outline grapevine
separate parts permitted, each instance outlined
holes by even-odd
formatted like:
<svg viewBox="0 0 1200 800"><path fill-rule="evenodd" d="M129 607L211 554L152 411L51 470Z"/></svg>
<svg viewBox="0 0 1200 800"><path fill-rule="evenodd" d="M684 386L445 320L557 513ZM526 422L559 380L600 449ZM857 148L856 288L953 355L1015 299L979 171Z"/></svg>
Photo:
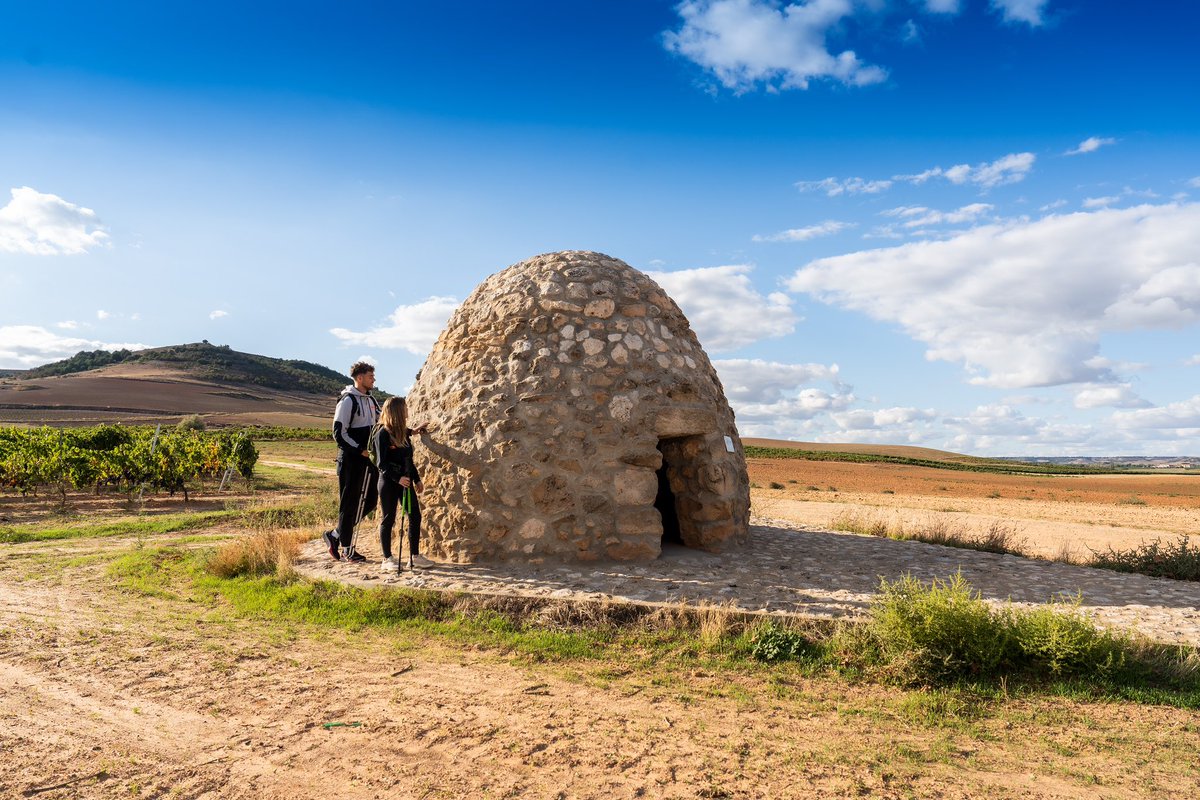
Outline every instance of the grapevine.
<svg viewBox="0 0 1200 800"><path fill-rule="evenodd" d="M219 477L231 466L244 478L251 478L259 453L250 439L235 432L209 432L170 429L159 432L156 442L154 428L102 425L97 427L65 429L46 427L26 429L0 428L0 489L13 490L26 494L44 489L60 493L64 499L68 490L93 490L98 493L105 487L132 493L142 486L174 493L181 490L188 499L189 484L199 480Z"/></svg>

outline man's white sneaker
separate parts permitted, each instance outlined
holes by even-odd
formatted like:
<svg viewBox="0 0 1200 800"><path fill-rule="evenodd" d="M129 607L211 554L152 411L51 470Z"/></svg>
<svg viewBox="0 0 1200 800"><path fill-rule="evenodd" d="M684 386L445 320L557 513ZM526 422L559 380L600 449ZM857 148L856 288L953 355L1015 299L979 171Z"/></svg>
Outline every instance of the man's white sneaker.
<svg viewBox="0 0 1200 800"><path fill-rule="evenodd" d="M414 556L410 557L409 564L410 569L423 569L435 566L435 563L429 559L419 554Z"/></svg>
<svg viewBox="0 0 1200 800"><path fill-rule="evenodd" d="M399 560L395 557L389 557L381 562L380 570L383 572L398 573L400 569Z"/></svg>

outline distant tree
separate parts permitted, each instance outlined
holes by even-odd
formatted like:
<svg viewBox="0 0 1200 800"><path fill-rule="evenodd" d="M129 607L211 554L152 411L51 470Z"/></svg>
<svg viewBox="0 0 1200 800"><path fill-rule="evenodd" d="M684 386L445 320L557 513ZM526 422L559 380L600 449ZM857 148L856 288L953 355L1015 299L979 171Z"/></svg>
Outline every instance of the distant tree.
<svg viewBox="0 0 1200 800"><path fill-rule="evenodd" d="M181 418L175 428L180 431L202 431L206 430L206 424L203 418L197 414L193 414Z"/></svg>

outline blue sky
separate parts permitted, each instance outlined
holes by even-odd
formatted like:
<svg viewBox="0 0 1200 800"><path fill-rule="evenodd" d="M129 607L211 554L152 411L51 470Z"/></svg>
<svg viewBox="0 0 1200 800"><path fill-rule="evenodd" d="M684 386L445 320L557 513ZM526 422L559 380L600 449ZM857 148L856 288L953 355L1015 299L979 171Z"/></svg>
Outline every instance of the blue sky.
<svg viewBox="0 0 1200 800"><path fill-rule="evenodd" d="M653 274L683 307L721 375L744 434L808 440L916 444L990 455L1200 454L1200 62L1193 43L1200 7L1180 1L1138 10L1127 3L1074 0L751 0L494 2L22 3L0 0L0 368L30 367L88 349L208 340L243 350L343 367L364 354L377 362L381 386L405 391L453 307L489 274L538 253L562 249L599 249Z"/></svg>

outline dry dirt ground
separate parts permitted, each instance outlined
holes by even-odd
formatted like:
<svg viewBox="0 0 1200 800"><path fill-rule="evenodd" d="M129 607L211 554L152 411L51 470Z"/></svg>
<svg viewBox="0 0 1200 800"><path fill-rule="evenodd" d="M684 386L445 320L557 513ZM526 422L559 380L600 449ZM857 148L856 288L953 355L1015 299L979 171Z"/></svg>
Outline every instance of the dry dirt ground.
<svg viewBox="0 0 1200 800"><path fill-rule="evenodd" d="M841 516L854 515L912 527L939 520L974 531L984 531L994 520L1012 524L1030 554L1053 557L1066 553L1085 558L1091 550L1128 549L1150 539L1174 539L1180 534L1200 535L1200 475L1174 474L1150 475L1043 476L1001 475L899 465L808 461L796 459L748 459L753 506L757 514L827 528Z"/></svg>
<svg viewBox="0 0 1200 800"><path fill-rule="evenodd" d="M1151 706L1079 704L1061 700L1017 700L958 710L954 698L800 677L780 668L664 674L652 665L603 662L540 664L497 651L455 649L438 640L397 642L378 632L331 631L236 617L220 606L122 594L102 574L105 554L132 544L113 540L8 547L0 573L0 797L369 798L529 797L534 798L747 798L849 796L906 797L1186 797L1200 791L1195 756L1200 740L1195 714ZM30 568L50 558L59 568Z"/></svg>
<svg viewBox="0 0 1200 800"><path fill-rule="evenodd" d="M1100 797L1194 797L1200 795L1200 723L1195 713L1165 707L1034 698L982 701L943 692L916 692L802 676L790 667L665 667L635 655L543 662L497 648L463 647L443 638L341 630L239 616L224 600L189 596L149 597L122 589L105 569L112 558L133 548L180 541L180 535L139 539L130 536L0 545L0 798L483 798ZM1003 508L1039 508L1021 494L1056 494L1049 508L1108 510L1132 531L1167 531L1175 513L1196 515L1197 497L1175 503L1191 485L1150 492L1149 485L1037 479L1031 484L966 473L908 473L853 465L786 463L751 466L755 483L784 482L786 490L755 489L756 504L832 514L850 502L898 513L999 514ZM1055 525L1065 521L1044 510L1018 519ZM1147 504L1124 507L1117 500L1135 491ZM998 486L1005 505L987 506ZM15 513L0 497L0 515Z"/></svg>

